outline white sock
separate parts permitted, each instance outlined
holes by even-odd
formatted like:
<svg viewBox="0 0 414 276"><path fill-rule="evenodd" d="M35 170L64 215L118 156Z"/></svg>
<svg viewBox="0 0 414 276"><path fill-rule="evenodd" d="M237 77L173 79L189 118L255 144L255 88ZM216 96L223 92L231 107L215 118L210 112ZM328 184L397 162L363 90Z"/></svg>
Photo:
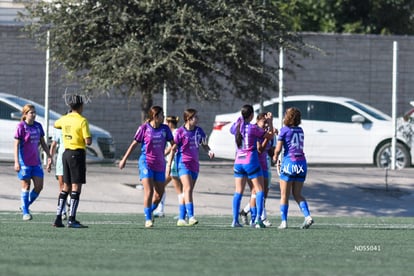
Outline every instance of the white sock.
<svg viewBox="0 0 414 276"><path fill-rule="evenodd" d="M261 216L261 220L265 220L267 217L266 208L263 208L263 211Z"/></svg>
<svg viewBox="0 0 414 276"><path fill-rule="evenodd" d="M247 203L245 207L244 206L243 210L245 213L249 213L250 211L250 203Z"/></svg>
<svg viewBox="0 0 414 276"><path fill-rule="evenodd" d="M166 196L166 192L164 192L163 197L162 195L161 201L160 201L158 206L157 209L160 212L164 212L165 202Z"/></svg>

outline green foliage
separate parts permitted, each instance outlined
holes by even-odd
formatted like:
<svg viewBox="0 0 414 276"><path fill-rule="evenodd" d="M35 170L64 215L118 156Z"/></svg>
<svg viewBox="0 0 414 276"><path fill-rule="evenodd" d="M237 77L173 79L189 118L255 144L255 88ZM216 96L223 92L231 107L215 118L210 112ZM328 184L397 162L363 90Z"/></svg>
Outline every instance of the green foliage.
<svg viewBox="0 0 414 276"><path fill-rule="evenodd" d="M298 31L324 32L347 33L380 34L407 34L411 35L414 34L414 1L410 0L275 0L274 3L277 3L289 17L293 30Z"/></svg>
<svg viewBox="0 0 414 276"><path fill-rule="evenodd" d="M103 0L99 1L85 0L79 1L58 0L51 3L42 1L27 5L28 15L23 18L29 22L26 29L44 45L46 29L50 31L50 47L53 59L61 63L72 76L76 76L87 91L110 91L115 88L130 96L140 92L146 99L141 107L145 110L152 104L152 94L161 92L164 82L174 99L194 97L199 100L219 100L220 94L228 92L239 98L254 101L259 99L259 87L276 89L277 80L275 76L277 65L275 51L281 46L285 47L290 53L301 52L303 45L299 37L290 31L281 12L275 4L264 4L263 0L249 1L228 1L220 0L210 1L192 0L188 1L146 0ZM260 58L261 45L266 45L265 50L269 58L264 65Z"/></svg>

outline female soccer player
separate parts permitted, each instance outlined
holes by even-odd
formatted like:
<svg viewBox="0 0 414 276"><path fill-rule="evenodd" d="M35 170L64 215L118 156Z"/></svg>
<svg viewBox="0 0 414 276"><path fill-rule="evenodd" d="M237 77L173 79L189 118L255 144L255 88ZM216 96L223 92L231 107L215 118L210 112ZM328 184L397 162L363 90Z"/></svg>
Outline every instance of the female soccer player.
<svg viewBox="0 0 414 276"><path fill-rule="evenodd" d="M177 222L177 226L196 225L198 222L194 215L193 191L199 172L199 148L200 146L207 152L210 159L214 158L214 154L211 150L207 143L206 135L201 127L197 126L198 120L197 110L191 108L186 110L185 111L183 117L184 121L184 125L177 129L174 139L177 149L175 156L176 165L178 170L178 174L183 187L184 198L184 202L179 205L179 218ZM188 224L185 220L186 213L189 219L188 218ZM174 152L173 151L171 158L174 157Z"/></svg>
<svg viewBox="0 0 414 276"><path fill-rule="evenodd" d="M256 192L256 206L258 214L262 214L264 205L263 174L259 159L259 155L257 149L257 140L264 137L264 138L269 140L273 138L273 129L268 131L256 125L250 123L254 115L253 107L250 105L244 105L241 110L241 116L232 126L230 131L235 137L237 148L234 166L235 187L235 191L233 199L233 218L232 227L242 227L238 219L241 201L247 179L252 181L254 191ZM256 216L255 225L256 228L265 228L260 216Z"/></svg>
<svg viewBox="0 0 414 276"><path fill-rule="evenodd" d="M64 186L63 173L63 162L62 160L64 149L62 134L62 130L60 129L55 128L54 130L54 134L50 148L50 154L53 158L55 154L57 154L56 156L55 175L59 185L59 192L62 192ZM62 210L62 220L63 220L67 219L66 204L64 204Z"/></svg>
<svg viewBox="0 0 414 276"><path fill-rule="evenodd" d="M286 229L288 226L287 221L290 191L292 191L295 200L298 204L305 218L304 222L301 227L303 230L309 228L314 222L310 214L307 202L301 193L307 172L307 163L303 149L304 149L304 134L303 129L299 126L301 123L301 115L300 110L294 107L292 107L288 109L287 108L284 119L284 126L280 130L276 147L274 153L273 159L280 168L280 190L281 196L280 200L281 222L279 229ZM281 164L278 157L281 152L283 146L284 154L283 159Z"/></svg>
<svg viewBox="0 0 414 276"><path fill-rule="evenodd" d="M261 214L261 218L266 227L271 226L271 222L267 218L266 209L265 204L269 189L271 178L270 168L268 163L269 157L269 151L271 150L273 155L274 150L273 147L274 143L274 139L268 140L263 137L258 139L257 145L257 149L259 154L259 161L263 172L264 198L265 196L264 202L263 213ZM256 193L253 188L252 184L249 179L247 182L249 186L252 193L250 200L246 205L240 212L240 217L245 225L254 224L257 213L257 210L255 202L256 197ZM256 120L256 125L266 130L270 130L273 129L273 117L271 113L262 112L257 115ZM251 215L251 219L249 224L247 216L250 211ZM273 132L277 133L276 128Z"/></svg>
<svg viewBox="0 0 414 276"><path fill-rule="evenodd" d="M14 136L15 140L14 147L14 170L18 173L18 177L21 181L22 192L21 193L21 209L23 217L22 217L25 221L33 219L29 211L29 207L38 197L43 188L44 174L40 158L39 147L39 142L48 157L47 170L50 172L52 161L49 150L44 138L45 134L41 124L35 120L36 116L36 111L34 106L30 104L27 104L23 107L21 120L17 126ZM34 188L30 191L31 180L33 180Z"/></svg>
<svg viewBox="0 0 414 276"><path fill-rule="evenodd" d="M179 203L181 203L183 199L182 190L182 185L179 179L174 160L172 162L170 175L166 175L165 187L171 182L173 182L178 198ZM178 125L179 117L177 116L170 116L172 115L166 117L166 122L170 129L174 137ZM164 217L164 213L166 196L166 191L161 200L153 214L155 218L156 217ZM171 143L168 143L164 153L167 159L170 154L172 149Z"/></svg>
<svg viewBox="0 0 414 276"><path fill-rule="evenodd" d="M164 156L164 152L167 142L171 142L174 147L173 135L169 127L163 123L164 119L163 109L159 106L154 106L149 109L147 121L138 128L133 140L119 164L119 168L123 169L129 156L139 143L141 143L141 154L138 161L139 172L139 176L144 188L144 203L145 225L146 228L153 227L152 213L156 208L163 195L165 189L166 171L166 162ZM170 168L167 168L169 174Z"/></svg>

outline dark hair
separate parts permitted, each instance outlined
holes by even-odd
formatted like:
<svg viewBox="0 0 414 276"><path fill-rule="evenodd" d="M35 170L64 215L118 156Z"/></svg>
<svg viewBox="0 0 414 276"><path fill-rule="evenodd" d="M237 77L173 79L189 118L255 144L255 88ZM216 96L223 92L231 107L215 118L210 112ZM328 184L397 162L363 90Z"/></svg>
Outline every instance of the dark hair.
<svg viewBox="0 0 414 276"><path fill-rule="evenodd" d="M257 122L258 121L266 117L267 113L263 112L262 112L258 114L256 118Z"/></svg>
<svg viewBox="0 0 414 276"><path fill-rule="evenodd" d="M236 144L239 149L242 145L242 141L243 137L241 131L240 133L240 128L243 123L254 113L253 106L247 104L243 106L241 110L241 113L243 120L239 120L237 126L235 140L236 138Z"/></svg>
<svg viewBox="0 0 414 276"><path fill-rule="evenodd" d="M179 118L178 116L170 115L166 117L166 118L167 123L171 123L175 126L173 127L177 127L178 121L179 123Z"/></svg>
<svg viewBox="0 0 414 276"><path fill-rule="evenodd" d="M301 124L301 113L299 109L295 107L291 107L286 110L285 116L283 121L285 126L297 126Z"/></svg>
<svg viewBox="0 0 414 276"><path fill-rule="evenodd" d="M266 114L266 112L263 112L259 113L256 117L256 125L258 121L265 119L265 123L263 127L266 130L268 130L268 123L266 119L267 112Z"/></svg>
<svg viewBox="0 0 414 276"><path fill-rule="evenodd" d="M168 122L172 122L177 123L179 122L179 117L174 115L170 115L166 117L166 121Z"/></svg>
<svg viewBox="0 0 414 276"><path fill-rule="evenodd" d="M80 107L83 106L83 100L82 96L78 95L74 95L70 98L69 103L69 107L70 105L71 110L79 110Z"/></svg>
<svg viewBox="0 0 414 276"><path fill-rule="evenodd" d="M159 114L163 112L163 111L162 107L158 106L152 106L148 112L148 115L147 122L149 122L155 119Z"/></svg>
<svg viewBox="0 0 414 276"><path fill-rule="evenodd" d="M186 122L191 119L197 114L197 110L192 108L188 108L190 109L185 110L183 114L183 118L184 122Z"/></svg>

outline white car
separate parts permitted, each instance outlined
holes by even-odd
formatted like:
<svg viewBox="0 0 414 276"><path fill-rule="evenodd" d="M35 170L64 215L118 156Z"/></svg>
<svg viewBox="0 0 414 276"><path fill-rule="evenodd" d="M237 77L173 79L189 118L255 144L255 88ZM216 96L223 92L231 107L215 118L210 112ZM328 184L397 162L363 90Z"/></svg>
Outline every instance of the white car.
<svg viewBox="0 0 414 276"><path fill-rule="evenodd" d="M17 124L21 117L21 111L23 106L28 103L33 104L36 109L36 120L42 124L44 130L46 131L44 115L45 117L45 111L44 106L30 100L4 93L0 93L0 161L14 161L14 134ZM94 125L90 124L90 129L92 137L92 144L88 146L86 151L87 157L87 162L113 162L115 159L115 145L111 134L107 131ZM62 115L52 110L49 110L49 137L48 142L50 143L53 136L54 126L54 121L61 117Z"/></svg>
<svg viewBox="0 0 414 276"><path fill-rule="evenodd" d="M305 154L309 163L318 164L373 164L379 167L390 167L391 161L392 120L390 116L370 106L349 98L325 96L301 95L303 96L288 96L283 99L284 109L294 106L300 109L302 114L302 125L305 135ZM235 155L235 146L234 137L230 132L230 126L240 115L240 111L234 113L218 115L215 118L214 126L209 138L209 145L214 151L217 158L234 159ZM411 166L413 148L399 131L398 133L396 151L396 168L402 168ZM280 128L278 116L279 105L278 98L263 102L263 112L271 112L274 116L274 126ZM260 105L254 105L255 115L259 113Z"/></svg>

